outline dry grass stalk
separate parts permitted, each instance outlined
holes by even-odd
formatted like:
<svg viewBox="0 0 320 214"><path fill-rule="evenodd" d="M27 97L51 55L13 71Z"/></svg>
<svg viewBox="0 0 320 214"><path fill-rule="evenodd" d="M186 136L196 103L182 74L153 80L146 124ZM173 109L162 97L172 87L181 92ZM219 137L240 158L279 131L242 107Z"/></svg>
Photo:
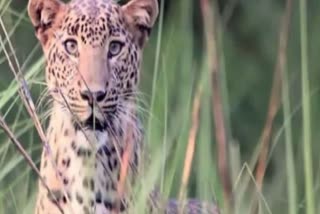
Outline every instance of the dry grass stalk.
<svg viewBox="0 0 320 214"><path fill-rule="evenodd" d="M196 137L198 132L199 123L199 119L200 107L201 103L202 89L200 85L199 84L199 88L196 94L193 102L192 115L192 125L189 132L188 145L186 152L186 156L185 157L183 174L182 178L182 182L180 190L179 199L183 199L188 182L192 165L192 163L194 155L196 141Z"/></svg>
<svg viewBox="0 0 320 214"><path fill-rule="evenodd" d="M256 181L259 191L263 190L262 189L263 181L265 173L267 157L269 150L271 132L274 119L279 109L281 101L281 91L282 77L284 72L284 68L286 63L286 55L287 47L289 30L291 13L292 9L292 0L287 0L287 4L286 7L285 12L282 18L279 36L279 40L278 53L277 63L275 68L272 88L267 117L266 121L261 138L261 150L257 168L256 175Z"/></svg>
<svg viewBox="0 0 320 214"><path fill-rule="evenodd" d="M39 119L37 115L36 109L30 93L30 91L21 71L21 69L13 48L3 22L1 18L0 19L0 25L3 32L8 42L9 49L11 53L9 55L9 53L6 48L4 42L5 40L1 38L0 40L1 44L2 47L6 57L10 68L14 75L16 80L18 83L20 87L18 92L26 108L34 123L38 133L43 143L46 144L46 138L45 133L42 127Z"/></svg>
<svg viewBox="0 0 320 214"><path fill-rule="evenodd" d="M220 72L217 41L217 34L216 30L218 29L215 22L216 22L212 7L209 0L200 0L201 8L203 17L206 40L207 53L208 55L209 68L212 84L212 101L215 129L215 134L217 143L218 169L220 178L223 185L223 190L225 206L225 212L232 212L233 204L233 197L231 180L229 172L228 159L227 145L227 141L222 101L220 86Z"/></svg>
<svg viewBox="0 0 320 214"><path fill-rule="evenodd" d="M122 157L120 157L121 162L120 169L120 178L117 185L118 185L118 200L116 213L119 213L120 203L120 201L123 197L125 189L126 179L128 175L128 171L130 166L130 161L133 153L134 145L135 142L132 141L134 140L133 135L132 124L129 124L126 131L124 138L125 146L124 151Z"/></svg>
<svg viewBox="0 0 320 214"><path fill-rule="evenodd" d="M40 173L40 172L30 156L29 155L25 150L22 145L16 138L14 134L10 129L4 120L2 115L0 113L0 128L2 128L7 135L11 141L22 155L26 161L35 172L44 186L48 191L49 194L51 194L51 197L58 203L56 203L59 210L62 212L62 209L58 202L57 198L55 196L50 189L45 181L42 177Z"/></svg>
<svg viewBox="0 0 320 214"><path fill-rule="evenodd" d="M255 177L258 191L261 193L266 170L268 153L269 153L270 141L273 124L274 119L279 109L281 102L281 97L282 81L286 62L287 52L286 54L287 49L289 32L291 15L292 11L292 0L287 0L285 11L282 17L279 35L278 54L276 66L274 71L274 75L272 89L270 98L268 111L265 125L262 134L261 138L261 142L260 153ZM256 213L257 205L253 206Z"/></svg>

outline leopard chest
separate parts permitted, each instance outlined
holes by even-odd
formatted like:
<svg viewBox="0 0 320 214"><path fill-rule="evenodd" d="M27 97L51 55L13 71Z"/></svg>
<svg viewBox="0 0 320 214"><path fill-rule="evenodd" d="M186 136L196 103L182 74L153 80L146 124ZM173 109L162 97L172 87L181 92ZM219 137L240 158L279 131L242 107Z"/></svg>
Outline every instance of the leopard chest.
<svg viewBox="0 0 320 214"><path fill-rule="evenodd" d="M73 213L93 213L97 214L104 213L108 213L118 205L118 200L117 187L120 174L120 159L123 153L123 148L111 140L106 132L78 131L70 129L56 130L49 131L49 142L52 151L52 155L44 154L42 163L41 172L49 182L49 184L60 183L56 180L62 181L62 186L58 184L54 185L51 189L61 191L65 190L67 197L63 196L59 201L60 205L64 209L72 209ZM55 166L50 163L50 156L54 159ZM120 202L120 208L125 210L125 205Z"/></svg>

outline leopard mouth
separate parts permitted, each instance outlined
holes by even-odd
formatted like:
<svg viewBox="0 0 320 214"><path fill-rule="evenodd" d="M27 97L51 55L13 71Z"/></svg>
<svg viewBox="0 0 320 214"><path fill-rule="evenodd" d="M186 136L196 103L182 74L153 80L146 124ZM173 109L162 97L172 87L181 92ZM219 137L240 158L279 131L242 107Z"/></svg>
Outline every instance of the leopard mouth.
<svg viewBox="0 0 320 214"><path fill-rule="evenodd" d="M88 106L87 111L77 115L75 120L73 123L76 130L80 130L82 129L96 131L106 131L110 129L112 132L114 128L114 123L117 117L117 105L113 106L106 106L108 107L100 106L98 107Z"/></svg>
<svg viewBox="0 0 320 214"><path fill-rule="evenodd" d="M83 126L91 130L103 131L107 129L107 125L106 121L104 121L96 117L92 114L83 122Z"/></svg>
<svg viewBox="0 0 320 214"><path fill-rule="evenodd" d="M74 121L74 126L76 130L80 130L84 129L85 130L100 131L102 132L106 130L108 126L106 121L95 117L93 113L91 113L91 115L86 119L82 121Z"/></svg>

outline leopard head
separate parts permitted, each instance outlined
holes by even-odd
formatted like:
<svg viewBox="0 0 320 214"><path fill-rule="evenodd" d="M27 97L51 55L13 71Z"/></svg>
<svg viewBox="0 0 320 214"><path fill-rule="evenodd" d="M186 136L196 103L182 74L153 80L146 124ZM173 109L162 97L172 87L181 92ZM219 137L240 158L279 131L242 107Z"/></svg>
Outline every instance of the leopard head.
<svg viewBox="0 0 320 214"><path fill-rule="evenodd" d="M68 3L64 3L59 0L29 0L28 11L32 23L35 29L35 33L42 46L46 61L46 83L56 106L64 111L68 111L88 128L105 129L108 121L116 120L119 115L124 114L128 108L133 102L139 80L139 72L143 49L158 15L158 0L132 0L124 5L120 5L110 0L73 0Z"/></svg>

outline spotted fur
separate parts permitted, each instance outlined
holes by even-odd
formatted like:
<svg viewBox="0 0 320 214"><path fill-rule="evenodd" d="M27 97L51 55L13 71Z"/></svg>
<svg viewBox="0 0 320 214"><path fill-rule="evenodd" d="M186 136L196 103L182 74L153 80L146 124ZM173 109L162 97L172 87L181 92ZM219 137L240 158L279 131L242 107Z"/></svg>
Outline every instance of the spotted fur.
<svg viewBox="0 0 320 214"><path fill-rule="evenodd" d="M107 214L117 209L120 213L128 212L130 196L125 186L125 192L122 197L118 196L118 183L120 176L120 162L127 144L132 144L134 151L129 161L130 165L128 174L129 184L133 182L133 175L137 173L141 147L142 136L139 121L135 115L135 99L139 77L139 70L142 52L144 46L158 13L158 4L156 0L133 0L122 6L108 0L73 0L67 4L57 0L30 0L28 11L46 58L46 81L51 96L54 100L47 135L51 153L43 152L41 160L41 174L51 190L50 194L40 182L35 214L44 214L72 213L77 214Z"/></svg>

